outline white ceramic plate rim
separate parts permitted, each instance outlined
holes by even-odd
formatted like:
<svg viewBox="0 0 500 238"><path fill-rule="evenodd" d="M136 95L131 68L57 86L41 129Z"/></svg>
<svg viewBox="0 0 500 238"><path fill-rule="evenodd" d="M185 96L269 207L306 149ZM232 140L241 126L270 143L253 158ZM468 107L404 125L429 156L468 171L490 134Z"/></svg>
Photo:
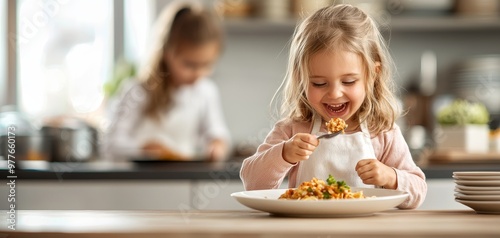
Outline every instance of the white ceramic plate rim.
<svg viewBox="0 0 500 238"><path fill-rule="evenodd" d="M461 193L465 195L500 195L500 189L498 190L494 190L480 191L468 190L464 190L457 188L455 188L455 192Z"/></svg>
<svg viewBox="0 0 500 238"><path fill-rule="evenodd" d="M496 214L500 214L500 201L474 201L457 199L457 198L454 200L467 206L474 210L478 213L484 213L489 214L487 213Z"/></svg>
<svg viewBox="0 0 500 238"><path fill-rule="evenodd" d="M461 189L461 190L480 191L500 191L500 186L470 186L457 184L455 187Z"/></svg>
<svg viewBox="0 0 500 238"><path fill-rule="evenodd" d="M455 183L459 185L480 186L500 186L500 180L455 180Z"/></svg>
<svg viewBox="0 0 500 238"><path fill-rule="evenodd" d="M459 175L454 175L451 177L457 180L500 180L500 176L473 176L465 175L467 176Z"/></svg>
<svg viewBox="0 0 500 238"><path fill-rule="evenodd" d="M485 204L500 205L500 201L473 201L458 199L454 199L460 202L463 202L479 204Z"/></svg>
<svg viewBox="0 0 500 238"><path fill-rule="evenodd" d="M455 193L455 198L457 198L461 200L476 201L500 201L500 195L468 195L460 193Z"/></svg>
<svg viewBox="0 0 500 238"><path fill-rule="evenodd" d="M335 217L358 216L370 215L376 212L392 209L402 203L410 195L406 192L394 190L373 188L359 188L351 187L352 191L356 191L363 190L364 196L377 196L372 198L360 199L324 200L313 201L287 200L278 200L279 196L284 193L287 189L278 189L262 190L244 191L231 194L231 196L238 200L242 204L253 209L271 213L276 215L287 216L312 217Z"/></svg>
<svg viewBox="0 0 500 238"><path fill-rule="evenodd" d="M453 172L453 175L466 176L500 176L500 171L457 171Z"/></svg>

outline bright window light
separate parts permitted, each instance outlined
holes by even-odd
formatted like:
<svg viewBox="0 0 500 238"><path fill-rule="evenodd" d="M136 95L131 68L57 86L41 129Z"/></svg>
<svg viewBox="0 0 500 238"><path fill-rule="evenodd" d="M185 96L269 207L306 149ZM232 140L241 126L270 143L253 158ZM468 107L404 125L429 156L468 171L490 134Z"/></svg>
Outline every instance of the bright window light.
<svg viewBox="0 0 500 238"><path fill-rule="evenodd" d="M6 70L7 60L7 32L7 6L7 1L0 1L0 17L0 32L0 105L6 105L7 89L7 74Z"/></svg>
<svg viewBox="0 0 500 238"><path fill-rule="evenodd" d="M20 0L18 4L18 29L17 40L19 48L18 55L18 97L20 109L31 118L38 119L62 115L92 115L99 111L103 104L104 96L102 85L108 80L111 75L113 56L113 0Z"/></svg>

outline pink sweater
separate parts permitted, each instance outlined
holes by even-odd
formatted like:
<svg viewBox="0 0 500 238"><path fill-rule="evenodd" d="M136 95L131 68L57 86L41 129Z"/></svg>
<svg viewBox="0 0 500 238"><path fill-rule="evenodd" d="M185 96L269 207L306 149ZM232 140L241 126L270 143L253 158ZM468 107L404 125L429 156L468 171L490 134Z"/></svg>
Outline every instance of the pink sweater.
<svg viewBox="0 0 500 238"><path fill-rule="evenodd" d="M289 185L293 185L296 183L297 173L300 163L295 164L291 164L285 161L282 154L284 142L297 133L310 133L312 129L312 122L299 122L286 119L278 122L267 136L264 143L259 146L256 153L243 161L240 175L246 190L271 189L275 189L279 187L287 175L289 175ZM397 207L407 209L419 207L424 200L427 192L427 186L424 173L414 162L399 127L396 124L393 129L375 136L371 140L377 159L388 166L393 167L397 174L397 181L398 185L397 190L405 191L409 193L409 198ZM323 126L322 131L326 131Z"/></svg>

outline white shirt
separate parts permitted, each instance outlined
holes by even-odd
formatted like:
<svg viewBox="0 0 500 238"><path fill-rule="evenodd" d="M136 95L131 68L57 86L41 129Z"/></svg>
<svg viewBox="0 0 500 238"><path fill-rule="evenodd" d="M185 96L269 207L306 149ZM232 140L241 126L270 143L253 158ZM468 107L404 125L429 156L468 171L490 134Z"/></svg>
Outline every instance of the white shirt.
<svg viewBox="0 0 500 238"><path fill-rule="evenodd" d="M138 83L133 84L123 97L116 109L106 136L104 148L106 155L112 158L127 158L139 156L141 147L147 142L153 140L160 142L172 150L189 157L195 157L204 153L207 145L210 141L217 138L229 141L229 133L223 117L217 87L210 79L202 79L193 84L181 86L172 94L172 107L160 114L160 120L145 117L143 111L147 102L148 92Z"/></svg>

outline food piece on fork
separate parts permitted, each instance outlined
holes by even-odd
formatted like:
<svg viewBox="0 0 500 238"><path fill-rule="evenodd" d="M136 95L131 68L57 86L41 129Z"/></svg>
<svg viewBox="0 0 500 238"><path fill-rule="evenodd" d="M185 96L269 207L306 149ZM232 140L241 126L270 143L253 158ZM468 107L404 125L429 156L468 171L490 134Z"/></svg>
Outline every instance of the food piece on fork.
<svg viewBox="0 0 500 238"><path fill-rule="evenodd" d="M332 118L327 122L325 123L328 133L335 133L341 131L342 133L346 132L344 130L346 129L348 125L346 123L343 119L339 118Z"/></svg>

